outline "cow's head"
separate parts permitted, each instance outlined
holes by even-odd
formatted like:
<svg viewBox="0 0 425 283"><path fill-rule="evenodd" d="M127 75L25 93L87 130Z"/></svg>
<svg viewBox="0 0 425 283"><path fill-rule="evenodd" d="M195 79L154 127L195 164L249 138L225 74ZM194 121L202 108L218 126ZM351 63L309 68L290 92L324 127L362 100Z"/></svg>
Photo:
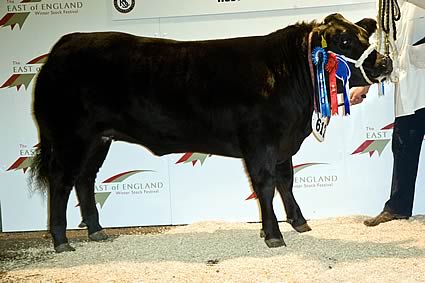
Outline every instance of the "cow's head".
<svg viewBox="0 0 425 283"><path fill-rule="evenodd" d="M354 24L345 19L341 14L331 14L324 19L323 23L320 24L319 29L320 36L325 37L327 44L327 50L357 61L367 51L371 52L363 62L362 66L367 79L365 79L360 68L356 68L354 62L349 62L351 70L350 86L362 86L377 82L384 76L389 75L392 71L392 62L390 58L379 53L375 50L369 50L369 37L376 31L376 21L372 19L366 18Z"/></svg>

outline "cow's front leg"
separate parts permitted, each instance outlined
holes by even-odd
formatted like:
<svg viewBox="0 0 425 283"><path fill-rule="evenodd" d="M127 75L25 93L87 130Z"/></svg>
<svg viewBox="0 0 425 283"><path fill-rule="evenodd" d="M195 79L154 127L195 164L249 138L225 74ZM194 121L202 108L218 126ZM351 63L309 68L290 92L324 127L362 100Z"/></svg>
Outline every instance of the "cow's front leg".
<svg viewBox="0 0 425 283"><path fill-rule="evenodd" d="M276 165L276 187L280 194L282 198L287 216L287 220L289 224L291 224L294 229L299 232L304 232L312 230L307 223L296 201L292 191L293 187L294 172L293 170L292 157L290 159L282 163Z"/></svg>
<svg viewBox="0 0 425 283"><path fill-rule="evenodd" d="M275 189L275 177L276 155L273 146L262 150L255 149L255 154L247 154L245 158L245 162L251 181L252 185L260 204L263 233L264 231L265 242L269 248L284 246L286 246L279 228L277 220L273 208L273 200Z"/></svg>

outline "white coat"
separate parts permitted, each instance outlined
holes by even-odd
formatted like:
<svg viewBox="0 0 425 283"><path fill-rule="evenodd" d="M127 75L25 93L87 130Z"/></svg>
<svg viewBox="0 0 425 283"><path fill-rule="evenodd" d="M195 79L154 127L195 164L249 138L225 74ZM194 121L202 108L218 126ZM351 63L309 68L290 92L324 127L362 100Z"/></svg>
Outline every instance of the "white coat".
<svg viewBox="0 0 425 283"><path fill-rule="evenodd" d="M425 44L413 46L414 43L425 37L425 0L411 0L405 1L399 0L401 11L401 18L398 24L396 45L397 45L399 54L398 58L399 66L399 83L396 84L394 96L395 100L395 117L413 114L416 110L425 108Z"/></svg>

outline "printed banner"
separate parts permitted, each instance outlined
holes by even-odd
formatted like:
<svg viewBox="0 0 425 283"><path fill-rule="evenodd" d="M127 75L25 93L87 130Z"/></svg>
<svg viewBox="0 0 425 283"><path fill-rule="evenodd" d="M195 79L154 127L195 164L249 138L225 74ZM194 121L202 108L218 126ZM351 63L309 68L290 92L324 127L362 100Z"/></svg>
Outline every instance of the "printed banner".
<svg viewBox="0 0 425 283"><path fill-rule="evenodd" d="M343 5L372 3L375 4L375 1L367 0L345 0L341 1L335 0L307 1L309 0L290 1L274 0L261 1L257 0L191 0L169 1L145 0L112 0L111 3L112 16L113 20L131 20L147 18L180 17L207 15L213 15L235 13L255 12L264 11L310 8L315 7L320 7L343 6Z"/></svg>

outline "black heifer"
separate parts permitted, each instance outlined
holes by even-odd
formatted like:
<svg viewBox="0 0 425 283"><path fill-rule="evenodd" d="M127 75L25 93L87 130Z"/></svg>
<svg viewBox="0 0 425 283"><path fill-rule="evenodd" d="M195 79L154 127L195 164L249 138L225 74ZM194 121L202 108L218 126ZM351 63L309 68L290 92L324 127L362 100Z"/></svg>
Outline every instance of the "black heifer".
<svg viewBox="0 0 425 283"><path fill-rule="evenodd" d="M292 194L293 174L291 158L299 149L302 142L311 132L311 120L313 109L313 91L308 62L308 37L312 33L312 46L319 46L321 35L327 40L328 50L356 59L369 47L368 38L374 31L377 23L367 18L354 25L336 13L327 17L324 22L298 23L264 36L188 42L141 37L116 32L68 34L61 38L53 48L37 79L34 97L34 114L39 127L40 149L34 160L32 173L37 182L49 188L50 228L56 252L73 250L66 236L66 207L71 189L75 187L80 202L83 221L87 224L89 237L94 240L102 240L107 237L100 226L94 196L95 177L106 156L112 140L120 140L143 145L157 155L182 152L201 152L243 158L253 186L260 202L263 230L266 244L271 248L285 245L272 206L275 187L282 196L288 220L297 231L305 231L309 228ZM373 51L363 65L371 80L391 70L383 56ZM360 72L353 69L352 85L365 85Z"/></svg>

